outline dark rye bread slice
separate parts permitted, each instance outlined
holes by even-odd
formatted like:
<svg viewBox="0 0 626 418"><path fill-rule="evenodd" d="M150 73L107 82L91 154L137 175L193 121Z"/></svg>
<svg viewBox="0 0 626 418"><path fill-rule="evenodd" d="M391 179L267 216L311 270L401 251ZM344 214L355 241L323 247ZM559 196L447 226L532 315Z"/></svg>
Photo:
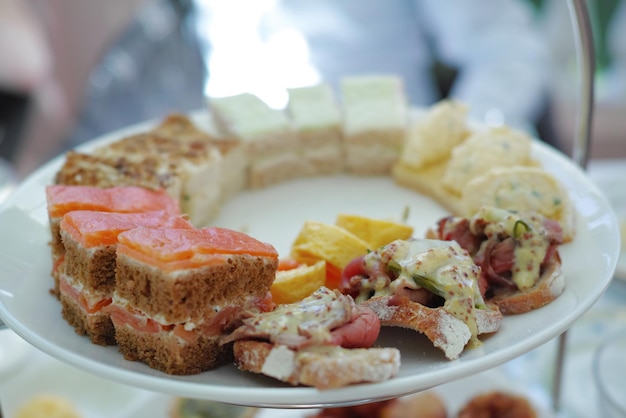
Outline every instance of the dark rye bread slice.
<svg viewBox="0 0 626 418"><path fill-rule="evenodd" d="M223 307L235 305L242 307L254 297L261 298L265 297L274 279L278 261L272 258L245 254L215 255L215 261L203 267L169 272L141 262L124 254L118 253L116 267L116 296L124 300L131 307L150 317L159 317L161 321L172 324L185 322L189 320L208 320Z"/></svg>
<svg viewBox="0 0 626 418"><path fill-rule="evenodd" d="M61 292L60 299L62 307L62 316L74 329L77 334L88 336L94 344L103 345L116 345L115 334L115 330L113 324L109 315L101 312L89 314L80 306L76 300Z"/></svg>
<svg viewBox="0 0 626 418"><path fill-rule="evenodd" d="M350 349L334 346L311 347L299 350L294 350L282 345L276 345L267 342L254 340L239 340L234 343L233 350L236 364L239 369L259 374L263 374L294 385L302 385L315 387L322 390L338 388L357 383L385 381L393 377L398 373L400 365L400 351L395 348L356 348Z"/></svg>
<svg viewBox="0 0 626 418"><path fill-rule="evenodd" d="M171 375L192 375L227 364L233 361L232 343L228 344L221 344L221 336L215 336L210 337L199 333L195 333L193 339L182 340L171 331L151 332L145 332L139 331L127 325L116 326L116 338L119 349L126 360L143 362L152 368Z"/></svg>
<svg viewBox="0 0 626 418"><path fill-rule="evenodd" d="M61 229L60 233L64 244L65 252L62 270L55 279L55 293L59 296L62 306L62 316L75 330L80 335L87 335L93 343L101 345L115 345L114 330L109 314L101 311L89 313L70 295L64 290L64 286L60 281L67 281L66 286L70 286L72 281L79 283L85 294L101 295L110 298L115 286L116 245L105 245L90 249L85 248L73 239L70 234Z"/></svg>
<svg viewBox="0 0 626 418"><path fill-rule="evenodd" d="M64 274L80 281L85 291L92 292L97 291L111 294L115 287L116 245L104 245L93 248L86 248L72 238L70 234L61 229L61 235L65 250L64 270Z"/></svg>

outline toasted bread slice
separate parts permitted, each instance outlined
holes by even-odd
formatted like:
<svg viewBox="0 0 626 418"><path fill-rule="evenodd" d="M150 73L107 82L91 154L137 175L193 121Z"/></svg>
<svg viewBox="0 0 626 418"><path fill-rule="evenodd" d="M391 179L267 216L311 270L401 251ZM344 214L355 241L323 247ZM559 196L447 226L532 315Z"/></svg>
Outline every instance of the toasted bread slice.
<svg viewBox="0 0 626 418"><path fill-rule="evenodd" d="M222 156L218 149L209 143L201 142L190 142L170 137L163 137L153 133L144 133L127 137L96 149L94 154L103 158L114 161L125 159L135 164L143 165L150 161L154 161L160 172L180 178L180 186L179 195L175 197L180 202L181 210L189 216L192 223L198 227L206 226L213 217L219 212L221 199L220 193ZM206 181L211 178L213 182Z"/></svg>
<svg viewBox="0 0 626 418"><path fill-rule="evenodd" d="M393 377L398 373L400 364L400 352L395 348L383 348L349 349L333 346L321 346L298 350L294 350L282 345L276 345L266 342L251 340L241 340L234 343L234 350L235 363L239 369L269 376L294 385L312 386L321 389L329 389L342 387L352 384L368 382L379 382L387 380Z"/></svg>
<svg viewBox="0 0 626 418"><path fill-rule="evenodd" d="M72 185L84 185L105 188L112 187L135 186L156 190L165 189L173 198L178 199L182 185L182 180L172 173L168 173L163 169L154 158L148 158L140 163L129 160L125 158L112 159L101 156L72 151L65 154L65 162L56 174L55 179L55 184Z"/></svg>
<svg viewBox="0 0 626 418"><path fill-rule="evenodd" d="M481 287L486 302L495 305L503 315L524 313L543 306L551 302L561 295L565 286L565 279L561 267L561 261L558 249L548 250L548 245L554 245L554 240L559 233L545 231L547 243L542 251L541 239L531 235L527 238L520 236L515 239L523 242L514 244L519 248L527 248L520 256L520 264L524 266L525 270L515 269L515 262L511 263L511 270L507 273L501 270L497 273L491 271L494 265L505 265L507 250L502 251L507 245L500 247L500 261L497 257L493 265L490 260L493 254L490 249L502 244L492 244L497 241L501 243L507 239L505 234L502 242L497 237L491 242L481 241L479 247L468 238L467 232L472 230L472 225L467 222L467 218L455 222L454 218L444 218L434 227L427 229L426 237L432 239L441 239L460 240L470 244L465 247L479 264L487 274ZM488 219L495 222L494 212L484 208L476 215L481 223ZM511 274L511 286L506 286L491 275L504 274ZM528 247L533 244L537 244L533 252L536 257L533 263L528 257ZM531 224L532 215L521 219L526 219L520 222ZM455 226L447 227L440 223L450 221ZM529 274L523 278L517 276L521 273ZM549 253L549 259L544 262L545 255ZM514 249L511 257L517 257ZM539 219L540 224L547 225ZM487 261L487 268L483 263ZM442 233L442 228L447 231Z"/></svg>
<svg viewBox="0 0 626 418"><path fill-rule="evenodd" d="M248 157L243 144L238 140L231 136L221 136L211 130L200 129L190 118L185 115L174 113L169 115L158 125L151 131L160 136L168 138L173 138L188 143L198 143L209 144L217 148L221 154L222 160L221 168L222 172L220 177L221 181L221 197L223 201L227 201L245 188L247 184L247 170L249 162Z"/></svg>
<svg viewBox="0 0 626 418"><path fill-rule="evenodd" d="M537 283L532 288L521 291L513 289L500 288L496 290L494 296L488 299L490 302L498 306L501 312L506 315L524 313L544 306L551 302L561 295L565 287L565 278L561 268L561 261L557 252L553 258L549 261Z"/></svg>
<svg viewBox="0 0 626 418"><path fill-rule="evenodd" d="M435 392L431 391L425 391L412 395L394 399L383 407L378 418L445 418L449 417L446 406L443 398Z"/></svg>
<svg viewBox="0 0 626 418"><path fill-rule="evenodd" d="M441 307L437 308L431 308L419 303L413 302L406 298L395 298L391 296L378 296L360 303L373 310L379 317L383 326L393 326L411 329L423 334L438 348L443 351L446 358L452 360L458 358L471 338L470 328L462 321L456 318ZM496 309L490 310L476 309L476 315L478 334L492 333L498 330L503 315Z"/></svg>

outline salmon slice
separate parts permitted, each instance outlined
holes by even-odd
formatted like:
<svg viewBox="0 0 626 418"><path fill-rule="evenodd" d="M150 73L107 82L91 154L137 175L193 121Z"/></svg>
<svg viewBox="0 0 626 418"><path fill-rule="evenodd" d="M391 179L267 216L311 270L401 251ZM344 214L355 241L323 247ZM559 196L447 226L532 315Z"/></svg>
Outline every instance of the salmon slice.
<svg viewBox="0 0 626 418"><path fill-rule="evenodd" d="M278 253L272 245L262 242L246 234L225 228L213 227L192 230L188 229L160 228L141 227L121 233L118 237L118 254L122 253L168 271L174 268L192 268L223 261L222 255L232 255L243 254L270 258L278 261Z"/></svg>
<svg viewBox="0 0 626 418"><path fill-rule="evenodd" d="M165 211L157 211L137 213L128 213L106 212L86 210L75 210L64 215L60 225L60 229L71 236L73 240L86 248L90 248L96 246L117 244L118 235L125 231L142 226L158 228L159 227L185 229L193 229L192 223L180 216L173 216Z"/></svg>
<svg viewBox="0 0 626 418"><path fill-rule="evenodd" d="M73 210L88 210L127 213L154 211L161 210L171 214L180 214L180 208L178 202L171 197L165 190L152 190L140 187L123 187L101 188L89 186L59 185L51 185L46 187L46 196L48 208L48 213L51 218L57 218Z"/></svg>

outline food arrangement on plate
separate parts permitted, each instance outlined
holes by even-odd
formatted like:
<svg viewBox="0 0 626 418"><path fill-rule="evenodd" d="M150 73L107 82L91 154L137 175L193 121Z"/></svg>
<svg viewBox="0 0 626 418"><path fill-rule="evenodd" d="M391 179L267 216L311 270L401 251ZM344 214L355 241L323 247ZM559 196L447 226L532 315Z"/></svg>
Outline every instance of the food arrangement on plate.
<svg viewBox="0 0 626 418"><path fill-rule="evenodd" d="M524 314L552 302L565 288L558 245L575 240L575 212L565 188L531 156L531 137L507 127L474 127L468 122L466 106L445 100L417 117L411 117L398 77L349 77L343 84L341 107L326 85L291 90L287 111L273 110L251 94L209 100L216 134L201 129L184 115L170 115L155 127L100 145L89 152L69 151L46 192L52 255L52 294L59 298L64 320L96 344L117 346L124 357L171 375L192 375L233 362L242 370L263 374L291 384L326 389L366 382L381 382L395 377L402 365L398 348L376 346L381 326L403 327L422 333L450 360L457 360L465 350L482 346L481 336L497 333L505 315ZM339 212L335 226L310 218L295 237L289 254L280 254L272 245L242 232L210 225L222 206L242 190L259 190L294 179L341 173L359 176L391 176L397 184L432 198L450 212L420 237L405 223Z"/></svg>

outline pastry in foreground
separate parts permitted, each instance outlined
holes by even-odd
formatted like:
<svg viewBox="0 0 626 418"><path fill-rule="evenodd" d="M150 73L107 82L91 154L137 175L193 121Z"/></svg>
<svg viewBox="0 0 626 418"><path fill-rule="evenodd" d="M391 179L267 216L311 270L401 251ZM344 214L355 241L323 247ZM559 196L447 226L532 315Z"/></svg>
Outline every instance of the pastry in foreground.
<svg viewBox="0 0 626 418"><path fill-rule="evenodd" d="M467 402L461 409L458 414L458 418L499 418L503 417L520 418L537 418L537 412L527 397L501 391L491 391L476 395Z"/></svg>
<svg viewBox="0 0 626 418"><path fill-rule="evenodd" d="M447 408L442 397L433 391L429 390L415 394L386 400L352 406L324 408L315 414L307 416L307 418L448 418Z"/></svg>
<svg viewBox="0 0 626 418"><path fill-rule="evenodd" d="M227 404L219 402L206 400L183 398L177 398L172 405L169 416L172 418L253 418L259 412L258 408Z"/></svg>

